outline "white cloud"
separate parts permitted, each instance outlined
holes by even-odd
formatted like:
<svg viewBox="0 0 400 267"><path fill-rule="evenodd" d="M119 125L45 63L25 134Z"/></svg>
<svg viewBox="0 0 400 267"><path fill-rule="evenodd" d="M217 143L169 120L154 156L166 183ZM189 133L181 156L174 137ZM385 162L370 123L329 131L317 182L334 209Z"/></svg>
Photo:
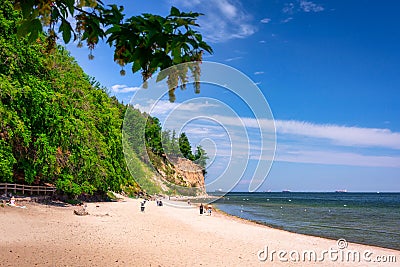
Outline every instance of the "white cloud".
<svg viewBox="0 0 400 267"><path fill-rule="evenodd" d="M265 24L269 24L267 23L271 22L271 19L269 18L265 18L260 21L260 22Z"/></svg>
<svg viewBox="0 0 400 267"><path fill-rule="evenodd" d="M281 22L285 24L286 23L291 22L289 21L293 20L293 17L289 17L285 19L281 21Z"/></svg>
<svg viewBox="0 0 400 267"><path fill-rule="evenodd" d="M254 72L254 75L257 75L264 74L264 71L258 71Z"/></svg>
<svg viewBox="0 0 400 267"><path fill-rule="evenodd" d="M273 125L273 121L269 119L259 119L246 117L236 118L221 116L215 116L221 123L229 125L238 126L244 125L249 128L257 128L261 127L269 129L275 124L277 134L288 136L288 134L299 141L303 138L309 138L322 139L328 141L332 144L337 146L352 147L376 147L392 149L400 149L400 133L390 131L389 129L369 128L343 126L328 124L316 124L308 122L289 120L275 120Z"/></svg>
<svg viewBox="0 0 400 267"><path fill-rule="evenodd" d="M242 59L244 57L238 56L240 57L235 57L226 59L226 60L224 61L229 62Z"/></svg>
<svg viewBox="0 0 400 267"><path fill-rule="evenodd" d="M320 164L356 166L379 167L400 167L400 156L385 156L365 155L354 153L343 152L333 151L321 151L306 150L296 151L290 150L286 151L282 151L278 149L275 159L277 161L291 162L298 163L307 163Z"/></svg>
<svg viewBox="0 0 400 267"><path fill-rule="evenodd" d="M225 17L229 19L233 19L237 16L238 12L237 8L226 0L220 0L216 2L218 8Z"/></svg>
<svg viewBox="0 0 400 267"><path fill-rule="evenodd" d="M136 91L142 88L138 87L128 87L127 85L123 85L117 84L112 86L111 87L111 91L115 93L127 93Z"/></svg>
<svg viewBox="0 0 400 267"><path fill-rule="evenodd" d="M305 13L315 12L315 13L324 11L325 10L323 6L307 0L299 0L296 2L286 3L283 8L282 11L283 13L291 15L298 12L307 12Z"/></svg>
<svg viewBox="0 0 400 267"><path fill-rule="evenodd" d="M315 124L307 122L295 121L288 121L276 120L275 123L277 132L281 134L288 134L306 137L325 139L329 140L337 145L347 146L368 147L380 147L392 149L400 149L400 133L393 132L387 129L352 127L326 124Z"/></svg>
<svg viewBox="0 0 400 267"><path fill-rule="evenodd" d="M264 40L260 40L259 43L266 43L266 41Z"/></svg>
<svg viewBox="0 0 400 267"><path fill-rule="evenodd" d="M200 102L174 103L164 100L158 102L151 115L164 117L170 114L172 110L178 109L181 113L174 113L170 119L173 125L181 120L180 116L188 113L193 114L192 118L204 116L200 121L196 121L185 130L192 135L204 138L212 138L218 145L218 155L227 156L233 152L235 156L248 153L250 148L251 158L257 160L261 155L259 151L274 148L273 143L276 131L278 139L277 161L322 164L332 164L354 166L387 167L400 168L400 132L394 132L389 129L381 128L370 128L329 124L318 124L309 122L290 120L274 120L265 118L259 119L248 117L234 117L226 115L216 115L212 112L208 113L215 105L206 101ZM260 148L259 128L262 129L266 143ZM263 153L263 160L271 160L272 153ZM221 130L229 129L229 140ZM207 122L207 114L210 114L210 122ZM243 127L247 127L243 136ZM147 110L151 107L147 106ZM270 140L271 144L267 144Z"/></svg>
<svg viewBox="0 0 400 267"><path fill-rule="evenodd" d="M210 0L206 3L199 1L175 0L171 0L172 4L185 9L189 8L206 15L199 17L198 22L200 26L199 30L203 35L204 39L207 41L216 43L238 38L245 38L252 35L256 32L256 27L253 23L253 19L251 15L246 12L245 9L238 0Z"/></svg>
<svg viewBox="0 0 400 267"><path fill-rule="evenodd" d="M230 125L236 127L240 127L244 124L248 131L252 128L258 128L269 129L269 132L273 133L273 122L275 123L278 140L277 139L278 147L276 160L289 162L357 166L384 167L400 167L400 133L391 131L388 129L353 127L325 124L316 124L307 122L280 120L260 119L241 117L241 119L223 116L214 117L223 125ZM266 155L262 160L271 160L270 155ZM259 159L256 155L253 159ZM267 148L271 146L264 146Z"/></svg>
<svg viewBox="0 0 400 267"><path fill-rule="evenodd" d="M147 104L136 104L133 106L143 112L149 113L153 116L158 116L168 114L175 110L180 111L198 111L205 109L215 106L215 105L207 102L207 101L203 103L195 102L180 103L178 102L171 103L170 101L166 100L155 101L150 99Z"/></svg>
<svg viewBox="0 0 400 267"><path fill-rule="evenodd" d="M300 7L302 11L307 12L320 12L324 11L324 8L320 5L314 3L310 1L302 0L300 2Z"/></svg>
<svg viewBox="0 0 400 267"><path fill-rule="evenodd" d="M289 14L293 14L295 9L295 4L293 3L286 3L283 9L282 10L283 13Z"/></svg>

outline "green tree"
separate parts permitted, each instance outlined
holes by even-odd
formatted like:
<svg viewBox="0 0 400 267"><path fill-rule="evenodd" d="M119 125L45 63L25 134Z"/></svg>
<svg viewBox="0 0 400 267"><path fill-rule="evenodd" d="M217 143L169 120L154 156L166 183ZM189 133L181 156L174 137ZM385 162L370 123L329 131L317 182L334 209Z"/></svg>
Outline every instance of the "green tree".
<svg viewBox="0 0 400 267"><path fill-rule="evenodd" d="M126 110L124 118L123 132L124 136L127 140L127 141L130 146L142 160L143 158L144 160L146 151L145 146L145 139L143 133L145 133L146 119L144 115L137 109L129 105Z"/></svg>
<svg viewBox="0 0 400 267"><path fill-rule="evenodd" d="M100 86L84 73L67 51L61 47L56 47L53 53L48 54L42 44L44 38L40 37L36 42L30 43L24 38L17 38L16 31L20 13L14 10L13 5L9 0L0 4L0 175L0 182L15 182L29 184L53 183L66 194L77 195L84 193L104 192L108 190L121 191L124 186L137 187L127 168L122 149L122 138L121 129L123 117L126 107L109 97Z"/></svg>
<svg viewBox="0 0 400 267"><path fill-rule="evenodd" d="M206 152L200 144L199 146L197 146L194 156L194 162L200 166L201 166L204 170L207 164L207 159L209 159Z"/></svg>
<svg viewBox="0 0 400 267"><path fill-rule="evenodd" d="M172 131L171 140L171 146L172 148L170 153L175 156L176 156L180 155L179 142L178 137L176 135L176 131L174 130Z"/></svg>
<svg viewBox="0 0 400 267"><path fill-rule="evenodd" d="M158 118L154 117L148 116L146 123L145 132L146 145L148 149L149 149L154 153L158 155L164 154L163 153L163 148L161 140L161 134L162 130L160 122Z"/></svg>
<svg viewBox="0 0 400 267"><path fill-rule="evenodd" d="M194 157L192 153L192 149L189 141L188 138L185 133L181 133L181 134L179 138L179 147L181 152L183 156L184 157L191 160L194 160Z"/></svg>

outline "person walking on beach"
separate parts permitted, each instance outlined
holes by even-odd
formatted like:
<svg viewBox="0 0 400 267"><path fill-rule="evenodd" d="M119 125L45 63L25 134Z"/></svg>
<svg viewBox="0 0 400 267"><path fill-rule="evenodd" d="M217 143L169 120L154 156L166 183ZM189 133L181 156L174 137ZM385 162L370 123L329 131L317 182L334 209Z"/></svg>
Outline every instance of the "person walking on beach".
<svg viewBox="0 0 400 267"><path fill-rule="evenodd" d="M212 206L210 205L208 205L208 210L207 211L209 216L211 216L212 210Z"/></svg>
<svg viewBox="0 0 400 267"><path fill-rule="evenodd" d="M202 215L204 210L204 207L202 203L201 202L200 209L200 215Z"/></svg>
<svg viewBox="0 0 400 267"><path fill-rule="evenodd" d="M141 212L144 212L145 210L145 201L141 202Z"/></svg>

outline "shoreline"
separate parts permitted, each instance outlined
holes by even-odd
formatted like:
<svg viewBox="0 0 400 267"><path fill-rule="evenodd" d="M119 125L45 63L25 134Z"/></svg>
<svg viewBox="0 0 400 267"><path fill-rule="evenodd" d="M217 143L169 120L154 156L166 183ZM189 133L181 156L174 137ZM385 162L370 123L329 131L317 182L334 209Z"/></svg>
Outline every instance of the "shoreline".
<svg viewBox="0 0 400 267"><path fill-rule="evenodd" d="M233 220L237 220L243 223L246 223L258 225L273 229L284 231L290 233L307 236L321 238L334 241L337 241L338 239L322 236L310 234L306 234L288 230L272 225L271 225L254 220L251 220L239 217L228 213L221 210L217 208L214 208L215 212L227 217ZM400 252L400 250L399 250L392 248L379 246L371 244L354 242L353 241L350 243L354 244L373 247L375 248L386 249Z"/></svg>
<svg viewBox="0 0 400 267"><path fill-rule="evenodd" d="M178 208L166 205L158 207L154 201L147 201L145 212L140 211L140 199L125 198L120 202L107 202L87 203L88 216L79 216L73 215L74 206L60 207L34 203L24 203L26 210L12 207L0 207L0 255L2 266L31 266L37 264L41 266L192 266L258 266L271 264L271 258L265 261L260 261L257 254L267 246L270 251L314 250L319 254L324 249L337 248L337 242L329 239L294 233L274 228L227 214L214 208L211 216L200 215L197 204L187 208ZM361 251L370 250L376 255L392 255L400 262L400 251L377 247L348 243L348 249ZM366 262L336 262L325 258L325 262L301 262L300 266L366 266ZM298 265L300 262L281 262L276 255L272 265L279 266ZM374 263L370 266L385 266Z"/></svg>
<svg viewBox="0 0 400 267"><path fill-rule="evenodd" d="M256 220L246 219L226 212L216 207L217 206L213 201L211 204L213 207L213 212L229 218L227 219L236 220L245 224L253 224L269 228L283 231L291 233L296 234L313 237L321 238L337 242L338 238L331 238L327 236L315 235L307 233L301 233L293 231L276 226L267 224ZM373 244L355 242L351 241L352 244L367 246L378 248L391 250L400 252L400 250L393 248L389 247L385 247ZM193 197L174 197L175 199L170 201L175 201L179 203L186 203L187 200L199 200L199 198ZM210 197L201 197L201 200L210 199L220 199L214 195ZM191 204L199 207L200 202L192 202Z"/></svg>

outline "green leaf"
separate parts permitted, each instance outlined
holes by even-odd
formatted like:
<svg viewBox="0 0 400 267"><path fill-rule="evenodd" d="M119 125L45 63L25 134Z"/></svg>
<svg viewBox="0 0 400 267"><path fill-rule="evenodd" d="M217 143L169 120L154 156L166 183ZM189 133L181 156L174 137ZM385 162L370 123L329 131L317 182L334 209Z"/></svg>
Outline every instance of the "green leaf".
<svg viewBox="0 0 400 267"><path fill-rule="evenodd" d="M70 24L65 20L63 20L60 26L59 31L59 32L63 31L62 32L63 39L65 43L69 43L69 42L71 38L71 33L72 29Z"/></svg>
<svg viewBox="0 0 400 267"><path fill-rule="evenodd" d="M119 32L121 31L121 27L118 25L114 25L114 26L108 29L105 33L107 35L113 33Z"/></svg>
<svg viewBox="0 0 400 267"><path fill-rule="evenodd" d="M168 76L169 72L164 70L165 71L162 71L158 74L156 78L156 82L159 82L163 80Z"/></svg>
<svg viewBox="0 0 400 267"><path fill-rule="evenodd" d="M175 8L177 7L172 6L170 12L170 16L180 16L181 14L179 10L180 9Z"/></svg>
<svg viewBox="0 0 400 267"><path fill-rule="evenodd" d="M176 63L181 63L181 51L180 47L176 47L172 50L173 62Z"/></svg>
<svg viewBox="0 0 400 267"><path fill-rule="evenodd" d="M38 19L34 19L32 22L32 24L30 28L31 28L31 30L34 40L36 40L39 34L42 30L42 25L40 20Z"/></svg>
<svg viewBox="0 0 400 267"><path fill-rule="evenodd" d="M140 70L141 68L140 62L139 61L135 61L134 63L133 61L132 68L132 72L134 73Z"/></svg>

